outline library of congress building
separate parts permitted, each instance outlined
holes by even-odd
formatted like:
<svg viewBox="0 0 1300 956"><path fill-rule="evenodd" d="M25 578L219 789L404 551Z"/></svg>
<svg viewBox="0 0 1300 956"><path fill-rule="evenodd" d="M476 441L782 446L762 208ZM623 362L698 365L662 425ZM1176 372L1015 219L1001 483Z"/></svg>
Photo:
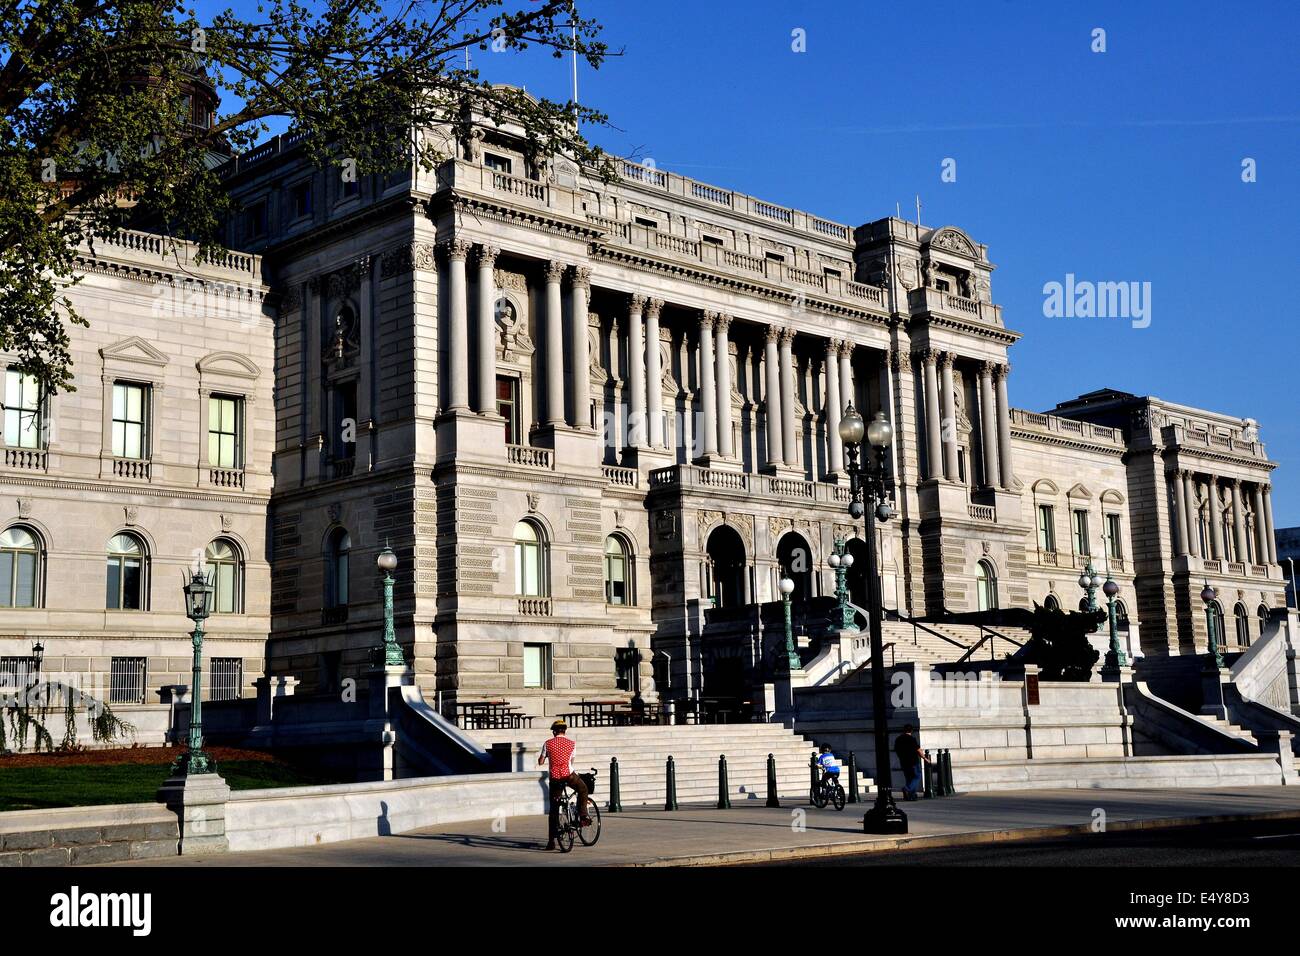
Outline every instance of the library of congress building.
<svg viewBox="0 0 1300 956"><path fill-rule="evenodd" d="M806 644L835 584L832 553L861 553L863 527L848 516L849 484L837 421L850 402L868 418L881 411L895 429L885 464L894 517L878 527L884 606L892 619L1046 604L1076 610L1086 565L1119 583L1118 630L1129 654L1147 661L1206 652L1211 617L1230 651L1246 647L1285 600L1273 537L1270 461L1254 421L1104 388L1032 413L1008 403L1016 333L995 301L989 250L964 229L883 218L856 227L636 163L618 161L612 181L525 148L522 130L481 121L442 130L447 158L437 169L344 182L338 170L312 168L287 134L225 164L221 172L243 211L229 224L229 257L207 265L149 233L124 233L81 253L82 282L70 293L91 326L73 328L76 391L46 397L8 359L0 488L0 667L26 669L38 643L45 670L77 675L118 703L157 704L189 679L190 629L181 594L182 571L201 559L214 573L217 612L207 621L205 698L249 697L259 676L293 676L300 693L331 692L369 667L382 633L381 549L396 552L396 633L423 694L446 712L467 701L506 698L534 714L566 712L578 698L744 698L771 677L782 577L794 581L794 615ZM847 585L858 604L866 561L856 561ZM1208 615L1199 595L1206 581L1218 592Z"/></svg>

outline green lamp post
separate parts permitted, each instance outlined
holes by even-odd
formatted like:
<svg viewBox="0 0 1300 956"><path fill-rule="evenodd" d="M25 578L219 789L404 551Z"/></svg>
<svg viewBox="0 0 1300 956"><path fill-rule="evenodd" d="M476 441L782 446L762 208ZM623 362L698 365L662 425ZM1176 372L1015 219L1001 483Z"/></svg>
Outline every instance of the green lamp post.
<svg viewBox="0 0 1300 956"><path fill-rule="evenodd" d="M858 631L854 611L850 604L847 583L847 574L854 562L854 556L847 551L846 542L842 539L836 539L833 552L827 560L835 572L837 608L833 619L836 620L841 630Z"/></svg>
<svg viewBox="0 0 1300 956"><path fill-rule="evenodd" d="M1209 654L1213 661L1214 666L1221 669L1224 665L1221 643L1217 634L1217 617L1214 606L1217 596L1217 591L1206 582L1205 586L1200 595L1206 608L1208 631L1208 646Z"/></svg>
<svg viewBox="0 0 1300 956"><path fill-rule="evenodd" d="M1098 609L1096 598L1096 590L1103 588L1104 580L1095 570L1090 559L1077 582L1086 595L1086 608L1089 613L1095 613ZM1100 630L1100 623L1093 627L1094 631Z"/></svg>
<svg viewBox="0 0 1300 956"><path fill-rule="evenodd" d="M405 666L406 662L402 649L396 640L394 618L394 580L392 573L398 565L398 558L387 544L377 557L377 565L383 573L384 610L383 657L384 665Z"/></svg>
<svg viewBox="0 0 1300 956"><path fill-rule="evenodd" d="M802 662L798 653L793 633L792 620L792 608L791 595L795 587L794 581L787 577L782 577L779 582L778 587L782 595L784 610L786 653L788 666L791 671L802 669Z"/></svg>
<svg viewBox="0 0 1300 956"><path fill-rule="evenodd" d="M216 772L215 764L202 748L203 743L202 726L202 696L201 685L203 628L205 619L209 615L214 591L210 576L201 567L191 572L190 578L183 588L185 596L187 617L193 622L192 641L193 654L192 669L191 707L188 735L187 750L174 761L171 768L172 776L186 776Z"/></svg>
<svg viewBox="0 0 1300 956"><path fill-rule="evenodd" d="M1108 612L1110 643L1105 663L1108 668L1119 668L1127 666L1127 657L1119 642L1117 627L1115 601L1120 589L1119 585L1112 579L1108 577L1101 588L1108 599Z"/></svg>

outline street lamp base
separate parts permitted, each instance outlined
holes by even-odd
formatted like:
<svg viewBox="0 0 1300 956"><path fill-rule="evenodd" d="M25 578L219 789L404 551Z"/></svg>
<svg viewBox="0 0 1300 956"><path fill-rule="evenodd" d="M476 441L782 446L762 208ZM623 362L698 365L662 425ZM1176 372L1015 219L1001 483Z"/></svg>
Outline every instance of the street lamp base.
<svg viewBox="0 0 1300 956"><path fill-rule="evenodd" d="M908 823L907 816L895 804L891 798L879 801L863 815L863 832L870 834L908 834Z"/></svg>
<svg viewBox="0 0 1300 956"><path fill-rule="evenodd" d="M202 774L217 773L216 763L206 752L201 749L188 750L179 755L172 763L169 774L172 777L183 777Z"/></svg>

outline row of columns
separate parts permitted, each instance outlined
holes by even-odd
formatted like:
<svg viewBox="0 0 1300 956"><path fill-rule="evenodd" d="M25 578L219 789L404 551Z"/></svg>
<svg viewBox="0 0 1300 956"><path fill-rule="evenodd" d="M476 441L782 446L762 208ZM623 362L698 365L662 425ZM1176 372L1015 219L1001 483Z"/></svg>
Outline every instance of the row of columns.
<svg viewBox="0 0 1300 956"><path fill-rule="evenodd" d="M957 357L952 353L927 348L919 354L922 364L928 470L926 478L960 481L953 367ZM984 361L979 368L978 390L980 410L980 428L985 486L1011 490L1014 486L1009 404L1007 390L1008 365Z"/></svg>
<svg viewBox="0 0 1300 956"><path fill-rule="evenodd" d="M1176 545L1179 554L1222 560L1227 556L1222 507L1218 491L1219 477L1206 475L1210 514L1209 555L1204 555L1194 522L1200 513L1197 501L1197 475L1189 470L1180 469L1172 475L1177 518ZM1274 536L1270 485L1255 483L1251 490L1254 516L1255 554L1257 563L1277 563L1276 546ZM1247 541L1248 531L1245 518L1242 480L1230 479L1230 502L1233 543L1238 561L1244 562L1248 552Z"/></svg>

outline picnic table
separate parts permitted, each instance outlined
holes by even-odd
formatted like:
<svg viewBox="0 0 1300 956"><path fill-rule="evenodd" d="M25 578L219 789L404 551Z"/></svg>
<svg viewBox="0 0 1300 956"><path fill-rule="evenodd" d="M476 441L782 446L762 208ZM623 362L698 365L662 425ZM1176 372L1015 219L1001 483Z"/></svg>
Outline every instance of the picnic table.
<svg viewBox="0 0 1300 956"><path fill-rule="evenodd" d="M618 721L618 708L627 706L627 701L620 699L618 700L584 700L569 702L570 706L579 708L577 714L561 715L567 717L576 717L581 720L583 726L590 726L615 725Z"/></svg>
<svg viewBox="0 0 1300 956"><path fill-rule="evenodd" d="M509 700L470 701L457 703L457 708L460 713L458 723L466 729L518 729L524 726L531 727L532 716L523 713L522 708L512 705Z"/></svg>

